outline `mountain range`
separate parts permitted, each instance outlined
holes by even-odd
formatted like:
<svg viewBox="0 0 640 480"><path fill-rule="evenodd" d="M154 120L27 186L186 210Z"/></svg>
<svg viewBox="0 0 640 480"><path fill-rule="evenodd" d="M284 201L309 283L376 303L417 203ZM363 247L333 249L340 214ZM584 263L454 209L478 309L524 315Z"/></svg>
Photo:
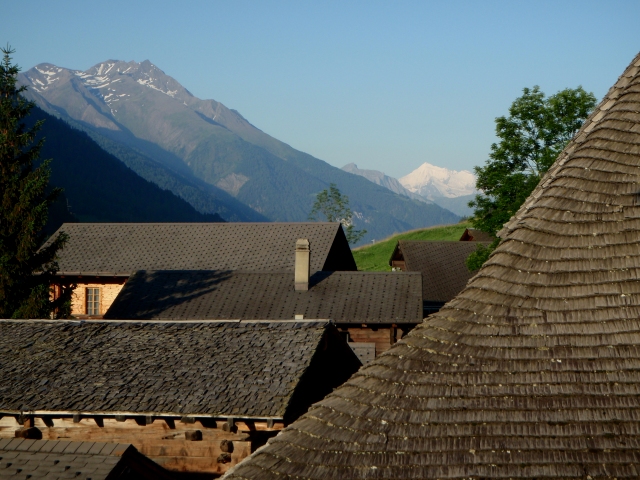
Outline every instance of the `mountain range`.
<svg viewBox="0 0 640 480"><path fill-rule="evenodd" d="M459 171L439 167L425 162L406 176L396 179L376 170L359 169L355 163L351 163L342 167L343 170L363 177L396 193L410 198L428 203L434 203L461 216L468 216L472 214L472 210L468 206L468 202L474 198L477 193L475 187L476 179L473 173L465 170Z"/></svg>
<svg viewBox="0 0 640 480"><path fill-rule="evenodd" d="M409 229L456 222L459 216L436 205L395 193L364 178L338 169L321 160L293 148L258 129L237 112L214 100L200 100L148 60L140 63L109 60L82 72L47 64L41 64L21 74L19 81L29 87L25 95L45 111L84 131L103 149L117 158L138 175L181 198L203 214L217 214L230 221L305 221L317 194L334 182L349 198L356 228L364 228L369 232L362 242Z"/></svg>
<svg viewBox="0 0 640 480"><path fill-rule="evenodd" d="M48 233L52 233L64 222L219 222L224 220L217 214L204 214L196 211L190 204L136 174L118 159L101 148L85 133L71 127L65 122L50 115L36 107L31 112L25 123L29 128L38 121L44 120L35 140L46 139L39 154L41 159L51 159L50 185L63 188L63 195L54 204L49 213Z"/></svg>

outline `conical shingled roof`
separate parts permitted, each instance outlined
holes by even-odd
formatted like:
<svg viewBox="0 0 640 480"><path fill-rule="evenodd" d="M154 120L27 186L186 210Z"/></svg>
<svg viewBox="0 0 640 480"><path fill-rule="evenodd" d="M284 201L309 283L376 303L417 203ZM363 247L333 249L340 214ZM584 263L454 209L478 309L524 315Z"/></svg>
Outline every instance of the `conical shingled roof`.
<svg viewBox="0 0 640 480"><path fill-rule="evenodd" d="M295 479L346 478L375 479L480 478L626 478L640 475L640 54L611 90L520 211L503 229L503 241L487 263L454 300L318 404L264 447L230 472L226 478Z"/></svg>

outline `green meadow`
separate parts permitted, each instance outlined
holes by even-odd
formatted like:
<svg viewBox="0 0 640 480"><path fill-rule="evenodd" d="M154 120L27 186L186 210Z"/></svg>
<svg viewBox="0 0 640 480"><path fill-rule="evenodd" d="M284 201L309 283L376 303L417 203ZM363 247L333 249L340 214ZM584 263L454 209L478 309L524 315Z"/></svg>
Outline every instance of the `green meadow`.
<svg viewBox="0 0 640 480"><path fill-rule="evenodd" d="M470 223L465 221L457 224L443 226L439 226L413 230L397 234L375 243L353 249L353 255L359 271L390 271L389 261L398 240L420 240L443 241L454 241L459 240L465 229L471 227Z"/></svg>

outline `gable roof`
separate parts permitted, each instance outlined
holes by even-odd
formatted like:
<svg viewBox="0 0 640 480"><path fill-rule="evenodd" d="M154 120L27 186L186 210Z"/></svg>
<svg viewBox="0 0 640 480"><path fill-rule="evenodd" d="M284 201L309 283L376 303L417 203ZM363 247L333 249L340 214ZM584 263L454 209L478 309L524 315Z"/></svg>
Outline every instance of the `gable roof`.
<svg viewBox="0 0 640 480"><path fill-rule="evenodd" d="M467 241L463 242L457 241L415 241L399 240L391 258L396 259L402 257L405 262L405 271L422 273L423 300L429 302L448 302L464 288L469 280L475 273L468 270L465 262L468 256L480 245L488 246L489 243Z"/></svg>
<svg viewBox="0 0 640 480"><path fill-rule="evenodd" d="M104 319L160 319L183 320L214 319L294 319L296 314L309 318L329 318L337 323L420 323L422 318L421 278L420 274L379 272L319 272L311 277L309 291L294 291L294 273L277 273L222 271L138 271L130 277L105 315Z"/></svg>
<svg viewBox="0 0 640 480"><path fill-rule="evenodd" d="M133 445L108 443L49 440L31 440L19 438L5 438L0 440L0 478L44 478L52 480L74 478L97 480L109 480L138 478L143 479L172 479L173 475L137 451Z"/></svg>
<svg viewBox="0 0 640 480"><path fill-rule="evenodd" d="M302 409L291 400L305 382L312 381L324 393L318 398L312 398L302 410L347 379L361 364L332 325L326 321L306 322L170 322L48 321L44 320L22 321L0 320L0 412L65 412L142 415L207 416L259 418L285 418L292 409ZM344 367L332 376L305 378L305 373L313 370L315 362L330 371L333 361L340 361ZM334 359L327 359L324 351L330 351Z"/></svg>
<svg viewBox="0 0 640 480"><path fill-rule="evenodd" d="M309 239L311 271L324 270L356 270L356 266L344 233L339 223L313 223L91 223L64 223L52 238L62 232L69 234L69 240L59 255L59 275L91 275L128 276L136 270L219 269L285 272L294 270L295 241L300 238Z"/></svg>
<svg viewBox="0 0 640 480"><path fill-rule="evenodd" d="M487 242L491 243L496 239L490 234L477 229L471 228L466 228L459 241L470 241L483 242Z"/></svg>
<svg viewBox="0 0 640 480"><path fill-rule="evenodd" d="M640 54L633 62L564 151L521 210L502 231L502 242L464 290L454 299L317 405L262 449L230 472L226 478L260 479L356 478L560 478L637 477L640 454L640 269Z"/></svg>

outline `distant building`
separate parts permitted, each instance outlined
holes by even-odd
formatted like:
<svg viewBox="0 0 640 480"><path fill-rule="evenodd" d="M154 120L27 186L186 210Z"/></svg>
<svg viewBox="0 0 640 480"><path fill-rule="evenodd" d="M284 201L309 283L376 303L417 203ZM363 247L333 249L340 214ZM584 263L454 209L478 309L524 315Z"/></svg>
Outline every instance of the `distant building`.
<svg viewBox="0 0 640 480"><path fill-rule="evenodd" d="M399 240L388 263L394 269L409 272L420 272L422 276L422 296L425 316L437 311L447 302L454 298L466 285L468 281L475 273L468 270L465 262L468 256L480 245L486 246L490 243L468 241L464 242L448 241L417 241Z"/></svg>
<svg viewBox="0 0 640 480"><path fill-rule="evenodd" d="M96 223L64 223L53 237L64 231L69 235L69 242L59 253L59 284L77 284L73 299L72 314L77 318L102 318L130 275L139 270L241 270L279 272L293 272L295 243L298 238L306 238L311 242L310 265L312 272L327 270L333 271L358 269L340 223L316 223L120 223L116 224Z"/></svg>
<svg viewBox="0 0 640 480"><path fill-rule="evenodd" d="M487 233L480 230L471 228L466 228L459 241L462 241L489 242L490 243L496 239L493 236Z"/></svg>
<svg viewBox="0 0 640 480"><path fill-rule="evenodd" d="M79 450L81 442L129 443L166 470L220 474L244 458L356 372L361 363L332 324L326 321L272 321L128 322L97 320L89 322L58 320L0 320L0 447L18 434L32 438L72 441ZM75 454L107 451L88 444ZM0 466L1 477L4 465L9 459L4 457ZM68 475L84 471L79 467Z"/></svg>

